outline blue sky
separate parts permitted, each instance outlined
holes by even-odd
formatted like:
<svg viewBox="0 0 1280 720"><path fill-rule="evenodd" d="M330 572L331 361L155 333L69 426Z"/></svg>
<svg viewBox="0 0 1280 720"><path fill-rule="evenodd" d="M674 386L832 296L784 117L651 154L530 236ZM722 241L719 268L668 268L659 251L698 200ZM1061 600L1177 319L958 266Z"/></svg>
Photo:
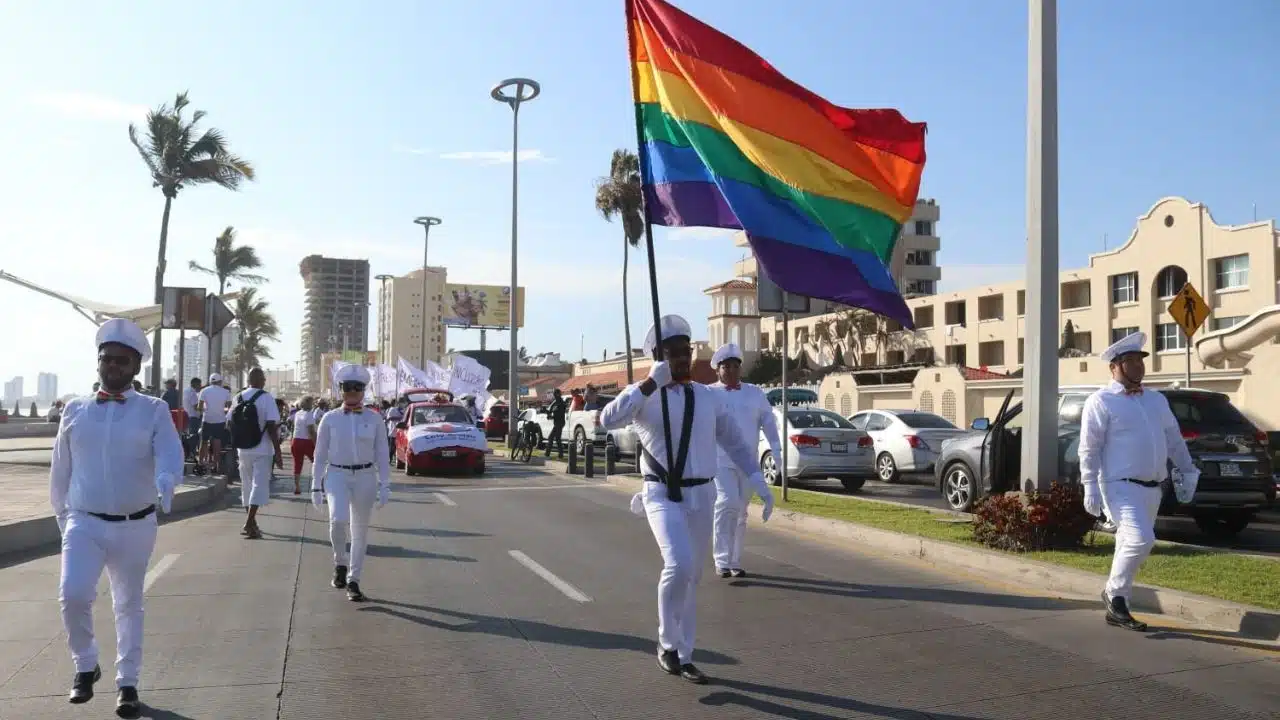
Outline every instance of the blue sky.
<svg viewBox="0 0 1280 720"><path fill-rule="evenodd" d="M411 218L430 213L445 220L432 234L431 264L448 265L451 280L504 283L509 273L510 111L487 97L492 84L508 76L534 77L544 94L521 113L521 284L528 288L527 326L520 344L574 358L621 350L620 228L601 221L592 208L593 185L615 147L635 147L622 2L382 2L363 7L334 2L220 3L216 12L184 14L165 1L112 5L52 1L9 6L0 30L0 108L7 132L0 134L0 268L38 283L104 302L144 304L150 300L162 200L126 137L128 120L183 91L258 169L260 179L237 194L206 186L189 190L174 204L167 284L204 285L185 263L206 259L216 233L231 224L262 253L271 282L263 290L285 330L270 367L297 362L302 304L298 260L309 252L370 259L375 273L402 273L420 262L421 235ZM1229 2L1073 0L1060 3L1062 262L1066 268L1127 237L1135 219L1163 195L1180 195L1207 203L1220 223L1280 216L1279 78L1272 49L1280 30L1280 5L1270 0ZM894 108L931 125L922 194L940 202L944 289L1018 277L1025 250L1026 3L1016 0L821 1L679 0L681 7L752 47L790 77L841 105ZM92 325L58 302L0 282L0 377L26 376L29 393L39 370L59 372L63 391L85 391L93 378ZM657 232L663 311L684 313L703 337L709 302L699 290L726 278L742 252L715 231ZM634 333L642 336L650 313L642 253L635 253L631 285ZM474 333L451 332L448 345L462 349L479 343Z"/></svg>

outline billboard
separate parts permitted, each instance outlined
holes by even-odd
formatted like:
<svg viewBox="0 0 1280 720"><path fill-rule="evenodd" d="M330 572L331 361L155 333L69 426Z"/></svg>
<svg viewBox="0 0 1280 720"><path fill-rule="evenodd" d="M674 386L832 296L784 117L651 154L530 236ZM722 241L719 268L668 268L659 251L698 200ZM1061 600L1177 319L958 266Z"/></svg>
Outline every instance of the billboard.
<svg viewBox="0 0 1280 720"><path fill-rule="evenodd" d="M448 327L509 327L511 286L455 284L446 282L444 294L443 324ZM517 294L516 317L517 327L523 327L525 291L519 287Z"/></svg>
<svg viewBox="0 0 1280 720"><path fill-rule="evenodd" d="M202 288L163 287L161 328L191 330L199 332L204 330L206 322L206 291Z"/></svg>

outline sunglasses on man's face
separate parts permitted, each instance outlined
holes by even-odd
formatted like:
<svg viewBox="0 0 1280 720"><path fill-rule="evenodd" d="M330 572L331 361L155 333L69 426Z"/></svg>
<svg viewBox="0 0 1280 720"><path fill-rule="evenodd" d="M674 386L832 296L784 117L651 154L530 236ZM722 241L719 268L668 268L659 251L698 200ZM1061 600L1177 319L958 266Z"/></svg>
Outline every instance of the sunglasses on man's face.
<svg viewBox="0 0 1280 720"><path fill-rule="evenodd" d="M98 361L100 365L114 365L120 367L127 367L133 362L132 356L121 354L100 353L98 357Z"/></svg>
<svg viewBox="0 0 1280 720"><path fill-rule="evenodd" d="M364 383L354 382L345 382L341 383L340 387L343 392L363 392L366 387Z"/></svg>
<svg viewBox="0 0 1280 720"><path fill-rule="evenodd" d="M692 355L693 350L691 345L682 345L684 346L668 347L664 348L664 355L668 357L688 357Z"/></svg>

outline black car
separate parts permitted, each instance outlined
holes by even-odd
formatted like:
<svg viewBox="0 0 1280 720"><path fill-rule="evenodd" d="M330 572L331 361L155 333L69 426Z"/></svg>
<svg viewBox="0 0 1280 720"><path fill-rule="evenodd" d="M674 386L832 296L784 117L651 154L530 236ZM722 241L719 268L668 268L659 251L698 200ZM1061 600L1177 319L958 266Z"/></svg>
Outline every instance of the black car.
<svg viewBox="0 0 1280 720"><path fill-rule="evenodd" d="M1190 514L1204 533L1218 537L1232 537L1248 526L1256 513L1274 503L1276 495L1268 437L1239 412L1225 394L1197 389L1161 389L1178 421L1189 450L1201 474L1193 501L1179 504L1174 494L1171 480L1166 477L1162 484L1161 515ZM938 489L953 510L969 511L978 498L991 493L1019 490L1022 426L1021 403L1010 404L1014 391L1009 392L994 423L982 417L972 423L972 433L944 442L935 469ZM1097 387L1076 387L1060 390L1058 403L1059 479L1080 482L1078 451L1081 416L1085 400Z"/></svg>

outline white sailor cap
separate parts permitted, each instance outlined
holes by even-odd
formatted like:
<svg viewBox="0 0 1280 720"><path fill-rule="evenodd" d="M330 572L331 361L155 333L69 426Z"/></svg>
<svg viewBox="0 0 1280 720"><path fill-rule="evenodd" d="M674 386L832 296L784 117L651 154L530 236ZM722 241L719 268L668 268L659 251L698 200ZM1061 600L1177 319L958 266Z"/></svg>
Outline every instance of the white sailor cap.
<svg viewBox="0 0 1280 720"><path fill-rule="evenodd" d="M733 343L728 343L721 346L713 355L711 363L713 368L718 368L723 361L730 359L736 359L740 362L744 359L741 351L737 344Z"/></svg>
<svg viewBox="0 0 1280 720"><path fill-rule="evenodd" d="M692 332L690 325L685 319L678 315L666 315L661 318L661 333L664 342L677 337L691 338ZM646 337L643 348L645 355L652 356L656 345L655 336L655 328L651 326Z"/></svg>
<svg viewBox="0 0 1280 720"><path fill-rule="evenodd" d="M1143 349L1146 342L1146 336L1144 332L1139 331L1125 337L1103 350L1100 356L1102 361L1109 364L1116 361L1124 355L1136 353L1146 357L1150 354Z"/></svg>
<svg viewBox="0 0 1280 720"><path fill-rule="evenodd" d="M212 373L209 378L209 384L218 384L222 382L222 376L218 373Z"/></svg>
<svg viewBox="0 0 1280 720"><path fill-rule="evenodd" d="M96 347L100 348L107 343L115 343L123 345L137 352L141 357L141 362L147 362L151 357L151 349L144 333L139 326L130 320L119 318L113 318L101 325L96 334Z"/></svg>
<svg viewBox="0 0 1280 720"><path fill-rule="evenodd" d="M370 384L370 374L364 366L356 364L349 364L339 369L336 375L336 380L339 385L350 382L360 383L366 385Z"/></svg>

